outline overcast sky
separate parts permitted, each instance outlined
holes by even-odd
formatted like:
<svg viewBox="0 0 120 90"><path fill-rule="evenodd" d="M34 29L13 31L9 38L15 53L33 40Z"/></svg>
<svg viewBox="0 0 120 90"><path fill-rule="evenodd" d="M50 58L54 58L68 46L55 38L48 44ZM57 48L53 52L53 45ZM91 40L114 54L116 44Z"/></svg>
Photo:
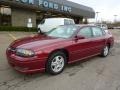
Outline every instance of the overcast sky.
<svg viewBox="0 0 120 90"><path fill-rule="evenodd" d="M68 0L71 1L81 4L91 7L97 12L100 12L99 17L98 15L99 19L100 20L103 19L101 20L113 21L114 19L114 15L118 15L117 18L119 21L120 19L120 0Z"/></svg>

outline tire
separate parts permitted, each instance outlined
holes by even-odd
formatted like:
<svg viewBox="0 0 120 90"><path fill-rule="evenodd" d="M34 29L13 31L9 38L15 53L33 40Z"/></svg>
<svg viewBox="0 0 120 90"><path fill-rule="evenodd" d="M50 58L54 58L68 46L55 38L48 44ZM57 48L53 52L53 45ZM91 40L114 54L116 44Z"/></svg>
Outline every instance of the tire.
<svg viewBox="0 0 120 90"><path fill-rule="evenodd" d="M110 49L109 46L105 46L102 51L101 54L102 57L107 57L109 54Z"/></svg>
<svg viewBox="0 0 120 90"><path fill-rule="evenodd" d="M55 75L59 74L64 70L66 63L67 59L65 54L63 52L57 51L59 52L56 52L51 55L50 56L48 59L47 63L46 64L46 72L50 74Z"/></svg>

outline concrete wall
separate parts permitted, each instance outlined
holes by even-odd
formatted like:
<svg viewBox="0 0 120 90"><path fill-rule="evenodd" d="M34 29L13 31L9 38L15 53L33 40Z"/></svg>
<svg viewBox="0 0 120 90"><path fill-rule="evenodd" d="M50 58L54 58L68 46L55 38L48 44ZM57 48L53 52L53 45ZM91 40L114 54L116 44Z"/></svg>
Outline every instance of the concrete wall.
<svg viewBox="0 0 120 90"><path fill-rule="evenodd" d="M32 19L33 27L36 27L36 12L26 10L22 9L15 8L17 9L13 8L12 9L12 26L25 26L26 27L27 26L28 18L31 18Z"/></svg>

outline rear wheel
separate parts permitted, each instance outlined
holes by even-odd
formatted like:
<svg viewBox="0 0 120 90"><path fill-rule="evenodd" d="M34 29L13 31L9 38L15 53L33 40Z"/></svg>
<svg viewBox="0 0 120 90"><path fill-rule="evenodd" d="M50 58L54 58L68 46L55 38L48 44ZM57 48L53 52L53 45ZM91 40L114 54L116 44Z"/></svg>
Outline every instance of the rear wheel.
<svg viewBox="0 0 120 90"><path fill-rule="evenodd" d="M109 52L109 48L110 50L109 46L105 46L103 50L102 51L101 56L104 57L108 56Z"/></svg>
<svg viewBox="0 0 120 90"><path fill-rule="evenodd" d="M67 58L66 60L66 55L64 53L60 52L56 52L52 54L48 59L46 66L46 71L51 74L55 75L61 73L64 69L66 62Z"/></svg>

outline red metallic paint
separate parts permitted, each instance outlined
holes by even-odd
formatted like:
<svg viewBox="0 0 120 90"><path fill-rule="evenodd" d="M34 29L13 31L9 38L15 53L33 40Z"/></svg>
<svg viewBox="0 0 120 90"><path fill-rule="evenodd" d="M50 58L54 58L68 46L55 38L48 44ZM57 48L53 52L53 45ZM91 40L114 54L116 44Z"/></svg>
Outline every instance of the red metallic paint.
<svg viewBox="0 0 120 90"><path fill-rule="evenodd" d="M75 35L72 37L68 39L54 38L48 37L44 35L36 35L33 37L28 37L20 39L17 40L12 43L9 47L16 48L20 48L33 50L35 52L35 56L33 57L26 57L28 58L17 56L15 53L11 52L7 49L6 52L7 58L10 65L16 70L23 73L30 73L41 72L45 71L45 66L49 56L53 51L58 50L63 50L63 49L67 51L69 55L69 58L68 63L72 63L80 60L83 59L100 54L102 50L106 44L111 44L109 45L113 46L114 42L113 36L108 34L106 34L106 35L102 37L85 39L80 39L76 40L74 37Z"/></svg>

